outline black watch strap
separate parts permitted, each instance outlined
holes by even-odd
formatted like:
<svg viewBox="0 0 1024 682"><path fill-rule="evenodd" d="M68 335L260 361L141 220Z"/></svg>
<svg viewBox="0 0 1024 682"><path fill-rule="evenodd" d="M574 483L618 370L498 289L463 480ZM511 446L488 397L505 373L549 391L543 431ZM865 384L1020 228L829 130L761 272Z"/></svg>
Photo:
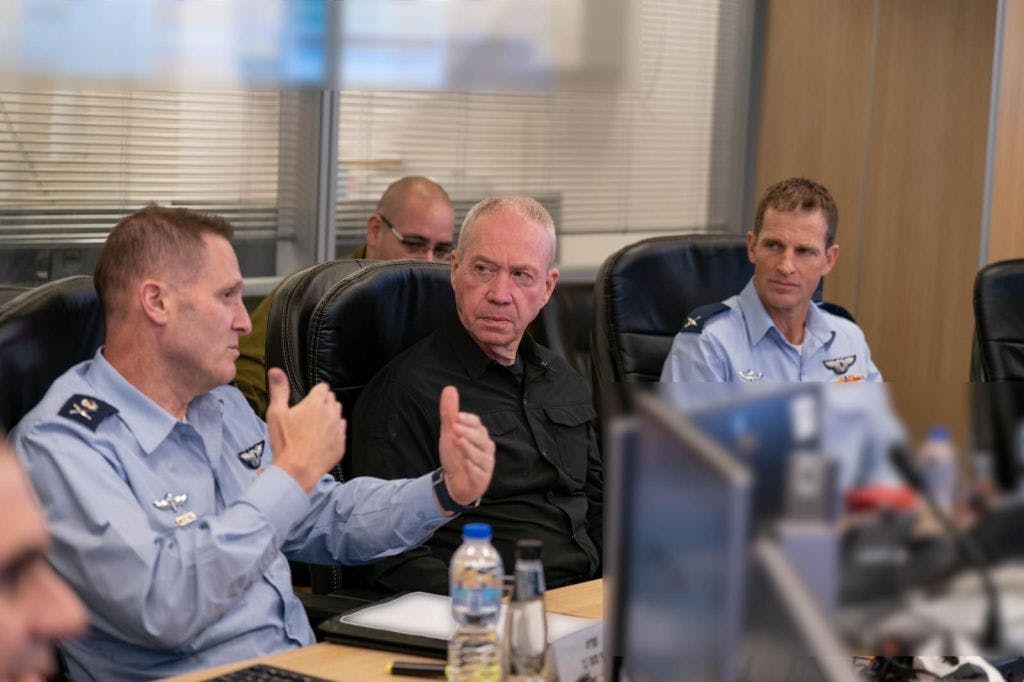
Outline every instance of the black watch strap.
<svg viewBox="0 0 1024 682"><path fill-rule="evenodd" d="M472 505L462 505L455 501L450 495L445 482L444 472L442 468L438 468L432 474L432 485L436 496L442 509L447 512L460 513L478 506L480 502L479 497Z"/></svg>

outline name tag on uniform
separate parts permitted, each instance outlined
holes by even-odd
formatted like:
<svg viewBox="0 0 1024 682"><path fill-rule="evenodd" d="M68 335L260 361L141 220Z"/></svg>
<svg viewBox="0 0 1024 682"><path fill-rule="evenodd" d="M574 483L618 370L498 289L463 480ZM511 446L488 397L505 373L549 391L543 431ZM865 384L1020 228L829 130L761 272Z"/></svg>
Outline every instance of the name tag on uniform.
<svg viewBox="0 0 1024 682"><path fill-rule="evenodd" d="M175 519L175 523L180 527L184 527L196 521L198 517L194 512L190 511L180 516Z"/></svg>

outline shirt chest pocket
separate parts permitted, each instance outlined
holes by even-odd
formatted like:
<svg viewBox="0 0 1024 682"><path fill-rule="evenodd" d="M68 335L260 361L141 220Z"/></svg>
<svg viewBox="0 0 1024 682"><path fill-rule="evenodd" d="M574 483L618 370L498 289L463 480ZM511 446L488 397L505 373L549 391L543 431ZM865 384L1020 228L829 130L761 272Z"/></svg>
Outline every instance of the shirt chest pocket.
<svg viewBox="0 0 1024 682"><path fill-rule="evenodd" d="M488 495L494 497L503 497L520 493L532 466L531 458L525 454L531 441L529 434L520 427L521 419L509 412L496 412L480 415L481 420L496 447L495 466L491 483L488 489Z"/></svg>
<svg viewBox="0 0 1024 682"><path fill-rule="evenodd" d="M590 404L580 403L580 404L544 407L544 412L550 424L550 433L557 451L552 459L560 469L576 483L581 484L585 481L590 440L590 425L596 418L596 412Z"/></svg>

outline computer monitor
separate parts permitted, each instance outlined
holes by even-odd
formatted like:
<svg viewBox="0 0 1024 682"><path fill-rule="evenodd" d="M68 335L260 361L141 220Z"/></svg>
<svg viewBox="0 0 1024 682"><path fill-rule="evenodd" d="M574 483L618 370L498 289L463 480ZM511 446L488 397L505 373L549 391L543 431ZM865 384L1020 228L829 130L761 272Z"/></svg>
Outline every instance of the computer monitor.
<svg viewBox="0 0 1024 682"><path fill-rule="evenodd" d="M618 679L623 669L631 682L674 679L736 680L740 640L747 544L751 476L745 468L657 396L638 395L632 420L616 425L610 434L606 480L608 498L606 556L606 679Z"/></svg>
<svg viewBox="0 0 1024 682"><path fill-rule="evenodd" d="M828 682L854 679L851 655L839 638L835 629L787 556L773 540L762 537L754 541L750 552L746 591L747 603L744 614L743 641L738 657L740 661L739 680L785 680L789 682Z"/></svg>
<svg viewBox="0 0 1024 682"><path fill-rule="evenodd" d="M797 571L773 541L751 535L752 496L756 487L750 469L657 394L637 393L634 414L610 425L606 448L605 639L606 680L761 680L766 679L849 680L852 663L821 608Z"/></svg>
<svg viewBox="0 0 1024 682"><path fill-rule="evenodd" d="M816 384L779 384L737 391L712 403L686 409L687 417L693 424L723 447L728 453L749 466L753 475L753 517L757 522L752 527L761 526L778 518L783 511L788 483L790 456L796 452L818 453L821 448L822 422L822 388Z"/></svg>

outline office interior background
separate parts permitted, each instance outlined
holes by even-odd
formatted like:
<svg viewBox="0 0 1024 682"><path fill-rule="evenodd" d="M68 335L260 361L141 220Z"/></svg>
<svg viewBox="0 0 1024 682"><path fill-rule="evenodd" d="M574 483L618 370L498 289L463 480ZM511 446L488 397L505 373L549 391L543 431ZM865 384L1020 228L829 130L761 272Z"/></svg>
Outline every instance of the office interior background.
<svg viewBox="0 0 1024 682"><path fill-rule="evenodd" d="M831 189L840 207L840 263L826 281L825 296L853 312L913 434L941 421L966 438L965 390L971 351L973 275L982 264L1024 254L1024 4L1018 0L521 0L517 2L429 1L86 3L41 0L0 3L0 283L31 285L73 274L90 274L106 233L122 215L149 202L196 207L226 215L238 229L236 244L250 295L266 294L278 278L302 266L343 255L362 240L365 218L386 185L403 175L428 175L449 189L460 218L475 201L493 194L530 194L549 206L559 228L559 264L566 278L593 279L601 262L618 248L648 236L702 232L742 234L750 227L757 195L770 182L796 174L816 178Z"/></svg>

